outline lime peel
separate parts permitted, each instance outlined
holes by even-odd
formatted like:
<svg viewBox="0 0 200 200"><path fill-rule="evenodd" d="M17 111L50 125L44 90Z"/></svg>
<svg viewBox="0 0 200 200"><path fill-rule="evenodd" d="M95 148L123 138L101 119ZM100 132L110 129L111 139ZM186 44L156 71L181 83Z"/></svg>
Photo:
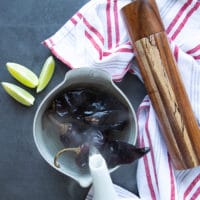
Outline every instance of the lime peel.
<svg viewBox="0 0 200 200"><path fill-rule="evenodd" d="M24 85L31 88L35 88L38 84L38 78L36 74L26 67L22 65L16 63L8 62L7 64L6 62L6 66L10 74L17 80Z"/></svg>
<svg viewBox="0 0 200 200"><path fill-rule="evenodd" d="M35 98L28 92L22 88L14 84L6 82L1 82L2 85L5 91L13 98L20 103L26 106L32 106L34 104Z"/></svg>
<svg viewBox="0 0 200 200"><path fill-rule="evenodd" d="M39 81L36 92L38 93L42 91L42 90L46 88L46 87L50 81L54 73L55 67L55 62L53 57L51 56L49 56L44 63L39 77Z"/></svg>

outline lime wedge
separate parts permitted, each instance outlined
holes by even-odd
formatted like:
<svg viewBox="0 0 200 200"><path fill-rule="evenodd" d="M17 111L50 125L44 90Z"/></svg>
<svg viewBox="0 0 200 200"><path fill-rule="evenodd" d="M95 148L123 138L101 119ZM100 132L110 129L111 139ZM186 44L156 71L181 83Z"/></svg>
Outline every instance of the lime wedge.
<svg viewBox="0 0 200 200"><path fill-rule="evenodd" d="M30 93L14 84L12 84L7 82L3 82L1 83L6 92L17 101L24 105L29 106L33 105L33 104L35 100L35 99Z"/></svg>
<svg viewBox="0 0 200 200"><path fill-rule="evenodd" d="M39 77L39 81L36 92L38 93L40 92L47 86L53 75L55 67L55 62L53 57L51 56L49 56L46 60L43 66Z"/></svg>
<svg viewBox="0 0 200 200"><path fill-rule="evenodd" d="M35 88L38 84L38 76L37 78L36 74L26 67L16 63L7 62L9 63L6 63L7 68L11 75L20 82L26 86L31 88Z"/></svg>

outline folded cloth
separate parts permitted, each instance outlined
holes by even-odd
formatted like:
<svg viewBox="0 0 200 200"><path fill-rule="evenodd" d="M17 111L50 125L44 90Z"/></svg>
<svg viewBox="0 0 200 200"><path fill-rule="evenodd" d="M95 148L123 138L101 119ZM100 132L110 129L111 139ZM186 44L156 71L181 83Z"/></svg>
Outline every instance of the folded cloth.
<svg viewBox="0 0 200 200"><path fill-rule="evenodd" d="M109 72L116 81L121 80L128 70L141 78L137 65L131 62L134 57L134 53L120 12L121 8L131 1L129 0L91 0L84 6L52 36L45 40L44 43L56 57L72 68L90 66L103 69ZM200 167L187 170L178 171L173 168L167 149L157 122L155 112L147 95L140 105L137 113L139 132L139 141L141 145L147 146L151 146L151 152L138 161L137 180L139 195L142 200L195 200L200 199ZM195 115L200 125L200 25L199 21L200 17L200 1L194 0L157 0L158 7L170 42L171 48L177 62L187 92ZM90 198L92 193L89 193Z"/></svg>

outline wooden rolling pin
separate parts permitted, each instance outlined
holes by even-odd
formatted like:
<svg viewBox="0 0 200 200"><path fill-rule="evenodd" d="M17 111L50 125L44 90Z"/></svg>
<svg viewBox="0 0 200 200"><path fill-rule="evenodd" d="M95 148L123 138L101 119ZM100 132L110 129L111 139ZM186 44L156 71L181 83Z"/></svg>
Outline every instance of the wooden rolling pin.
<svg viewBox="0 0 200 200"><path fill-rule="evenodd" d="M123 16L135 51L138 64L147 92L150 98L155 111L156 112L158 121L166 143L171 158L175 168L181 170L191 168L200 165L200 131L182 81L174 58L169 45L164 27L156 4L154 0L136 0L126 6L122 10Z"/></svg>

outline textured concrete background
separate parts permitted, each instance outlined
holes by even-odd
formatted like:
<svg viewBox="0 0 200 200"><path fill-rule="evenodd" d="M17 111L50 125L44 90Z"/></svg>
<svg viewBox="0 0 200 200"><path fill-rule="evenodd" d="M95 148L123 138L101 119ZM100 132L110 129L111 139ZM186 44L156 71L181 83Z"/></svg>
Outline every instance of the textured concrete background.
<svg viewBox="0 0 200 200"><path fill-rule="evenodd" d="M45 90L40 94L36 95L36 101L33 107L28 108L23 106L16 102L7 95L4 90L0 86L0 200L67 200L80 200L84 199L87 193L88 189L83 189L74 181L51 168L43 159L39 154L34 143L32 133L32 125L35 112L41 101L50 90L63 80L64 74L68 71L68 67L56 59L56 67L55 74L51 82ZM41 45L41 41L50 36L62 26L87 0L77 1L73 0L0 0L0 81L7 81L21 85L10 76L5 67L5 62L16 62L27 66L32 69L38 76L44 61L50 54L48 49ZM136 110L145 94L145 91L140 81L133 75L127 74L123 81L117 84L126 94ZM120 168L112 174L113 182L137 194L135 179L135 170L136 163ZM35 90L29 90L34 96Z"/></svg>

